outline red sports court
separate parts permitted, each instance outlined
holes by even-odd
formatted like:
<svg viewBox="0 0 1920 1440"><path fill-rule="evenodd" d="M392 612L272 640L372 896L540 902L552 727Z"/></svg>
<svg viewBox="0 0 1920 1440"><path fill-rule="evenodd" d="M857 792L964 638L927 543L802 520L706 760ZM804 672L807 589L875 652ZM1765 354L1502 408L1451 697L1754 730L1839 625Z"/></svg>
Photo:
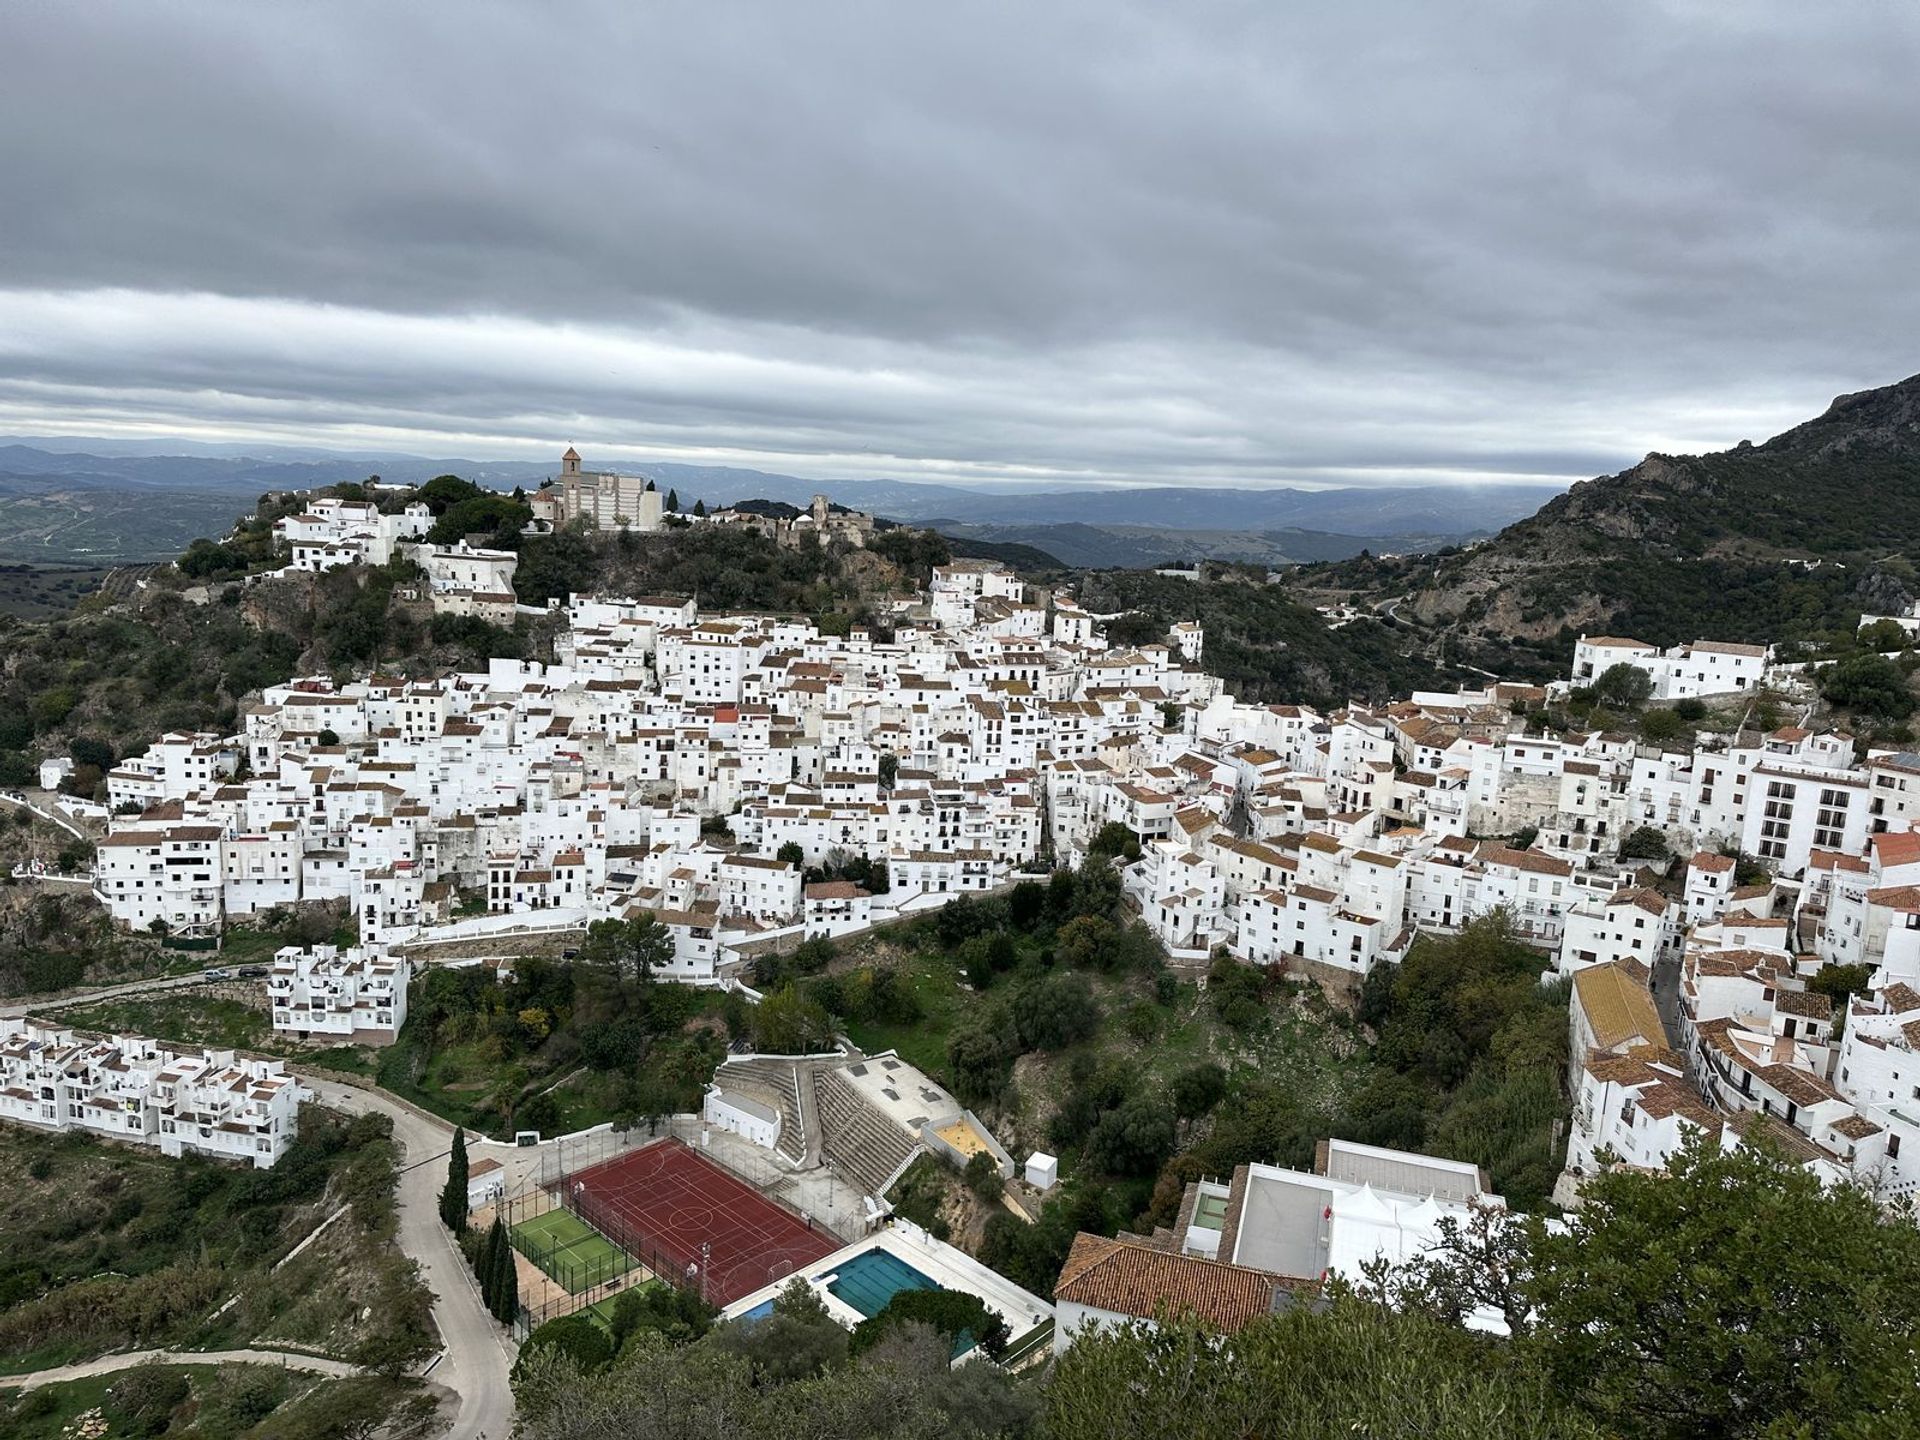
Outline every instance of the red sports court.
<svg viewBox="0 0 1920 1440"><path fill-rule="evenodd" d="M675 1139L663 1139L567 1176L559 1184L564 1204L662 1276L688 1285L692 1268L704 1265L704 1277L694 1285L710 1303L720 1307L786 1276L841 1247L841 1241L767 1199L749 1185Z"/></svg>

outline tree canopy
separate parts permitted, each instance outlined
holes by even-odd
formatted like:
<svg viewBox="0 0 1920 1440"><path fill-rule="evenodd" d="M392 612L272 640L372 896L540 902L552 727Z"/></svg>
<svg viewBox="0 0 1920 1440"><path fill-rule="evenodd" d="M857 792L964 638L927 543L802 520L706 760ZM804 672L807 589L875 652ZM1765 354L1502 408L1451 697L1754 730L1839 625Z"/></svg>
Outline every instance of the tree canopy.
<svg viewBox="0 0 1920 1440"><path fill-rule="evenodd" d="M1873 717L1896 720L1905 718L1914 711L1914 699L1908 685L1907 671L1897 662L1878 654L1867 653L1853 656L1820 670L1817 675L1821 694L1829 703Z"/></svg>
<svg viewBox="0 0 1920 1440"><path fill-rule="evenodd" d="M1530 1274L1521 1287L1536 1315L1519 1348L1555 1389L1612 1433L1670 1440L1699 1436L1747 1437L1892 1435L1920 1431L1920 1232L1909 1215L1887 1216L1867 1193L1847 1185L1825 1187L1813 1173L1760 1146L1724 1150L1698 1138L1659 1175L1625 1171L1602 1174L1586 1184L1581 1208L1561 1233L1536 1222L1529 1227Z"/></svg>

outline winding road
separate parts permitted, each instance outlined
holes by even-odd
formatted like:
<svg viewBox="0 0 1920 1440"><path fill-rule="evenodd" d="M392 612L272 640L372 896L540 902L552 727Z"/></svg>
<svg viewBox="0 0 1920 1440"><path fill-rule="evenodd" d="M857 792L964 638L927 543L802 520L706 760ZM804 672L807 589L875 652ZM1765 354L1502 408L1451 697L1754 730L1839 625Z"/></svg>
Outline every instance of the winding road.
<svg viewBox="0 0 1920 1440"><path fill-rule="evenodd" d="M440 1220L438 1206L454 1127L377 1089L360 1088L302 1070L300 1082L327 1106L350 1113L377 1112L389 1116L401 1154L397 1191L397 1241L403 1253L418 1264L422 1278L433 1294L432 1315L445 1351L429 1377L452 1392L457 1404L445 1440L507 1440L515 1412L509 1377L518 1346L485 1310L465 1259ZM122 1369L156 1356L186 1363L217 1363L226 1358L292 1365L331 1374L358 1373L344 1362L277 1351L193 1352L143 1351L119 1353L23 1377L0 1377L0 1385L30 1386ZM196 974L138 981L73 995L54 1002L15 1003L0 1008L0 1018L121 995L204 984L203 976Z"/></svg>
<svg viewBox="0 0 1920 1440"><path fill-rule="evenodd" d="M271 1365L332 1376L351 1376L360 1373L357 1367L343 1361L291 1351L254 1349L200 1352L163 1349L111 1353L60 1367L14 1375L0 1375L0 1387L29 1390L48 1384L77 1380L127 1369L152 1361L186 1365L217 1365L233 1363Z"/></svg>
<svg viewBox="0 0 1920 1440"><path fill-rule="evenodd" d="M99 988L12 1002L0 1006L0 1018L17 1018L32 1014L49 1014L54 1011L140 993L207 985L204 975L197 970L185 975L153 977Z"/></svg>
<svg viewBox="0 0 1920 1440"><path fill-rule="evenodd" d="M438 1217L438 1200L445 1178L444 1158L450 1151L452 1128L385 1095L303 1073L301 1082L328 1106L351 1113L381 1112L390 1118L403 1154L398 1190L398 1242L403 1252L419 1264L422 1277L434 1295L432 1314L446 1354L430 1377L451 1390L459 1403L445 1440L505 1440L512 1428L514 1405L508 1377L518 1349L484 1308L464 1257Z"/></svg>
<svg viewBox="0 0 1920 1440"><path fill-rule="evenodd" d="M351 1113L380 1113L389 1116L403 1154L397 1194L399 1247L416 1262L433 1296L432 1315L445 1352L428 1377L453 1394L451 1425L443 1440L505 1440L511 1433L515 1408L508 1377L518 1349L484 1308L464 1258L439 1219L438 1200L445 1177L443 1160L450 1150L452 1127L426 1116L384 1094L308 1075L300 1078L328 1106ZM0 1388L27 1388L118 1371L155 1359L179 1364L270 1363L333 1376L357 1375L359 1368L342 1361L290 1351L252 1349L209 1352L157 1349L108 1354L66 1366L14 1376L0 1375Z"/></svg>

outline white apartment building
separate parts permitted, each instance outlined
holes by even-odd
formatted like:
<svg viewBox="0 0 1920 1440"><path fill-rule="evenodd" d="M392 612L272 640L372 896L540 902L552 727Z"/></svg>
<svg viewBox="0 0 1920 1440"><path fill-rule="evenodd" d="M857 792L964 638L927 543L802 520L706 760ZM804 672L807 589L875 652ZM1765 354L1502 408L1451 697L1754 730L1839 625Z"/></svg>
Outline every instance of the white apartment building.
<svg viewBox="0 0 1920 1440"><path fill-rule="evenodd" d="M281 1158L297 1134L300 1088L277 1061L240 1059L230 1051L174 1053L143 1037L77 1038L72 1031L39 1026L29 1020L0 1018L0 1118L54 1132L80 1131L157 1148L172 1158L189 1151L269 1169Z"/></svg>
<svg viewBox="0 0 1920 1440"><path fill-rule="evenodd" d="M1570 975L1583 968L1627 959L1650 967L1671 952L1679 940L1679 907L1655 890L1635 888L1617 891L1607 897L1584 897L1562 916L1563 927L1556 968L1561 975Z"/></svg>
<svg viewBox="0 0 1920 1440"><path fill-rule="evenodd" d="M1591 685L1616 664L1628 664L1646 674L1652 684L1651 699L1668 700L1724 695L1759 688L1773 659L1771 647L1701 640L1662 651L1641 641L1608 636L1582 637L1576 642L1571 678L1574 685Z"/></svg>
<svg viewBox="0 0 1920 1440"><path fill-rule="evenodd" d="M184 824L151 831L135 830L111 833L98 842L93 892L97 900L130 929L147 930L159 926L176 936L197 936L216 933L224 915L225 871L221 848L222 833L219 826Z"/></svg>
<svg viewBox="0 0 1920 1440"><path fill-rule="evenodd" d="M153 742L142 755L123 758L107 775L109 806L115 809L128 805L146 806L188 797L213 785L218 780L234 773L239 759L238 745L206 733L170 733Z"/></svg>
<svg viewBox="0 0 1920 1440"><path fill-rule="evenodd" d="M427 574L430 598L435 613L477 617L496 624L511 625L517 612L513 581L519 558L514 551L472 547L463 539L451 546L412 546L411 555Z"/></svg>
<svg viewBox="0 0 1920 1440"><path fill-rule="evenodd" d="M424 537L433 524L431 510L422 502L413 502L396 514L382 514L374 503L324 497L310 500L301 513L274 521L276 544L290 550L292 570L317 573L344 565L359 564L382 566L392 561L399 543Z"/></svg>
<svg viewBox="0 0 1920 1440"><path fill-rule="evenodd" d="M344 1043L382 1044L393 1041L405 1021L411 962L372 948L353 947L343 950L324 944L307 949L291 946L277 950L266 987L274 1030L303 1039L337 1039Z"/></svg>

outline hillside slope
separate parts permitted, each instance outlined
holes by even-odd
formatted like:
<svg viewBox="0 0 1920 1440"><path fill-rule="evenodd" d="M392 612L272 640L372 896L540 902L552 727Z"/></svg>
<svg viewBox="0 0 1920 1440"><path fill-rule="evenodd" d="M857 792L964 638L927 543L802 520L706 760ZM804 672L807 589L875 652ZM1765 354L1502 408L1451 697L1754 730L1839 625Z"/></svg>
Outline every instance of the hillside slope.
<svg viewBox="0 0 1920 1440"><path fill-rule="evenodd" d="M1910 595L1920 554L1920 375L1889 387L1838 397L1823 415L1762 443L1697 457L1654 454L1620 474L1584 482L1478 546L1425 559L1347 562L1317 569L1302 579L1309 589L1357 593L1432 631L1433 637L1492 658L1515 648L1556 659L1578 631L1625 633L1661 645L1703 637L1748 641L1808 639L1853 626L1861 609L1903 603Z"/></svg>

